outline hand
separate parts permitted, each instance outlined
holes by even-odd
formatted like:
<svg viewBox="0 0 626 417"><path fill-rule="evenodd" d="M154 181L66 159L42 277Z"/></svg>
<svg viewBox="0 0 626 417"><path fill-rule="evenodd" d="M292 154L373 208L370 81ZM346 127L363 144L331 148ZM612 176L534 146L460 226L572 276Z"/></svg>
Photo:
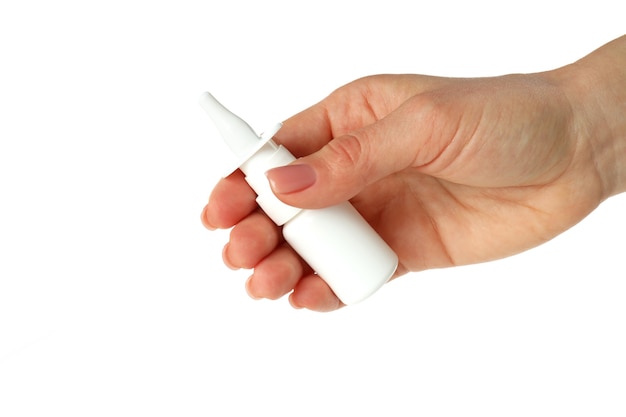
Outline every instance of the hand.
<svg viewBox="0 0 626 417"><path fill-rule="evenodd" d="M287 120L275 139L301 158L289 166L272 170L267 174L275 194L286 203L305 208L325 207L349 199L397 253L401 261L396 276L413 271L488 261L518 253L545 242L580 221L604 199L618 191L613 168L598 145L612 139L611 132L597 127L596 120L609 117L592 109L587 91L575 82L586 69L602 58L602 49L579 63L546 73L475 79L455 79L410 75L385 75L362 78L337 90L320 103ZM251 297L276 299L290 292L291 305L324 312L338 308L342 305L322 280L282 241L279 229L256 207L255 196L238 171L217 184L201 217L208 228L233 228L223 254L224 262L234 268L255 268L246 286ZM624 40L618 43L618 56L623 56Z"/></svg>

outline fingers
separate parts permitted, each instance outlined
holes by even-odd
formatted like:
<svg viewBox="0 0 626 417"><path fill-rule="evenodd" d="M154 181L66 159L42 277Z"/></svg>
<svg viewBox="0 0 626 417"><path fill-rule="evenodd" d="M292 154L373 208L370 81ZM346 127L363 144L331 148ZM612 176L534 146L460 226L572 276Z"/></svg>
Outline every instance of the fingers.
<svg viewBox="0 0 626 417"><path fill-rule="evenodd" d="M257 299L265 298L275 300L291 292L290 301L295 308L305 308L317 311L329 311L339 308L342 304L330 289L292 249L282 239L280 231L266 215L259 211L255 211L240 221L231 231L230 238L223 251L223 259L225 264L232 269L254 269L253 273L246 283L246 290L251 297Z"/></svg>
<svg viewBox="0 0 626 417"><path fill-rule="evenodd" d="M258 264L256 266L253 274L246 283L246 290L251 297L256 299L265 298L275 300L291 292L289 300L293 308L304 308L315 311L324 312L332 311L344 306L324 281L318 276L314 274L311 270L287 244L283 244Z"/></svg>
<svg viewBox="0 0 626 417"><path fill-rule="evenodd" d="M344 306L324 281L314 273L285 242L256 266L253 274L246 283L246 290L251 297L257 299L264 298L276 300L291 292L289 300L293 308L303 308L320 312L327 312L335 310Z"/></svg>
<svg viewBox="0 0 626 417"><path fill-rule="evenodd" d="M310 267L284 242L276 246L280 240L279 231L264 214L258 212L249 216L237 225L231 233L231 240L226 246L223 254L225 263L232 268L254 268L254 272L246 283L246 290L251 297L257 299L265 298L275 300L291 292L290 302L294 308L305 308L316 311L330 311L340 308L342 304L325 282L321 278L314 274Z"/></svg>
<svg viewBox="0 0 626 417"><path fill-rule="evenodd" d="M226 178L219 181L212 192L208 203L204 209L201 216L202 223L210 230L218 228L226 229L233 226L257 208L256 200L256 195L245 181L243 173L238 170Z"/></svg>
<svg viewBox="0 0 626 417"><path fill-rule="evenodd" d="M282 239L280 232L271 220L264 214L258 211L251 214L237 224L232 230L230 234L230 239L223 252L224 262L230 267L234 269L242 268L247 269L254 268L260 261L271 253Z"/></svg>
<svg viewBox="0 0 626 417"><path fill-rule="evenodd" d="M262 260L255 266L253 274L246 283L246 290L251 297L256 299L265 298L275 300L283 296L293 290L307 268L307 267L295 253L287 244L282 244L268 256Z"/></svg>
<svg viewBox="0 0 626 417"><path fill-rule="evenodd" d="M315 275L309 266L284 242L274 249L276 238L274 234L275 228L268 225L269 219L260 213L255 213L244 220L233 229L230 242L226 246L223 254L225 263L232 268L254 268L254 272L245 284L247 293L254 299L267 299L276 300L291 292L289 300L293 308L305 308L315 311L326 312L338 309L343 305L329 287L319 276Z"/></svg>
<svg viewBox="0 0 626 417"><path fill-rule="evenodd" d="M289 298L290 303L296 308L306 308L310 310L321 312L328 312L336 310L344 306L324 281L317 275L312 274L306 276L299 280L297 284Z"/></svg>

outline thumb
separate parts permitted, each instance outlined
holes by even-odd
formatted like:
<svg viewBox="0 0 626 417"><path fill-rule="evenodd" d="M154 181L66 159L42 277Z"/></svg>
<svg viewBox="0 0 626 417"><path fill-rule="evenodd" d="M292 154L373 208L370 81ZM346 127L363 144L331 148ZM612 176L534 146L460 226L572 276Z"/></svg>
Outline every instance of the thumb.
<svg viewBox="0 0 626 417"><path fill-rule="evenodd" d="M407 126L407 119L397 111L373 124L331 140L317 152L301 158L287 166L275 168L268 171L267 176L273 191L283 202L297 207L310 208L321 208L349 200L369 185L395 172L405 169L415 162L419 139L412 137L412 126ZM412 125L416 120L413 114Z"/></svg>

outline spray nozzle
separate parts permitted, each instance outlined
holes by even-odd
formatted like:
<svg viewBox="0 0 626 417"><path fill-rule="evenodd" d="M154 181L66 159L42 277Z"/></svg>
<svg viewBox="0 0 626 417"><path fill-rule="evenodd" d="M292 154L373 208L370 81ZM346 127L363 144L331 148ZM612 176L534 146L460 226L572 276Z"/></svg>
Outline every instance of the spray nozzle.
<svg viewBox="0 0 626 417"><path fill-rule="evenodd" d="M245 121L230 111L219 102L209 93L205 91L200 98L199 102L201 107L207 112L219 131L224 141L228 146L236 158L238 167L244 163L269 141L280 128L283 125L279 123L269 130L259 136L255 132ZM230 171L229 173L235 170L236 168Z"/></svg>

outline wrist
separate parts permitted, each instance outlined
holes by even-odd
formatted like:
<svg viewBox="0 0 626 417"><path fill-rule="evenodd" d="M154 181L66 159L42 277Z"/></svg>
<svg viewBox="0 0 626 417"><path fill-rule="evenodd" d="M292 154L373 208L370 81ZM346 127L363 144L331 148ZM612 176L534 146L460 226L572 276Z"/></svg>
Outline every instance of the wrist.
<svg viewBox="0 0 626 417"><path fill-rule="evenodd" d="M574 115L573 135L578 144L578 148L589 155L585 158L592 165L599 178L602 187L601 194L606 198L626 191L626 35L607 44L573 64L551 71L551 75L558 82L569 99Z"/></svg>

